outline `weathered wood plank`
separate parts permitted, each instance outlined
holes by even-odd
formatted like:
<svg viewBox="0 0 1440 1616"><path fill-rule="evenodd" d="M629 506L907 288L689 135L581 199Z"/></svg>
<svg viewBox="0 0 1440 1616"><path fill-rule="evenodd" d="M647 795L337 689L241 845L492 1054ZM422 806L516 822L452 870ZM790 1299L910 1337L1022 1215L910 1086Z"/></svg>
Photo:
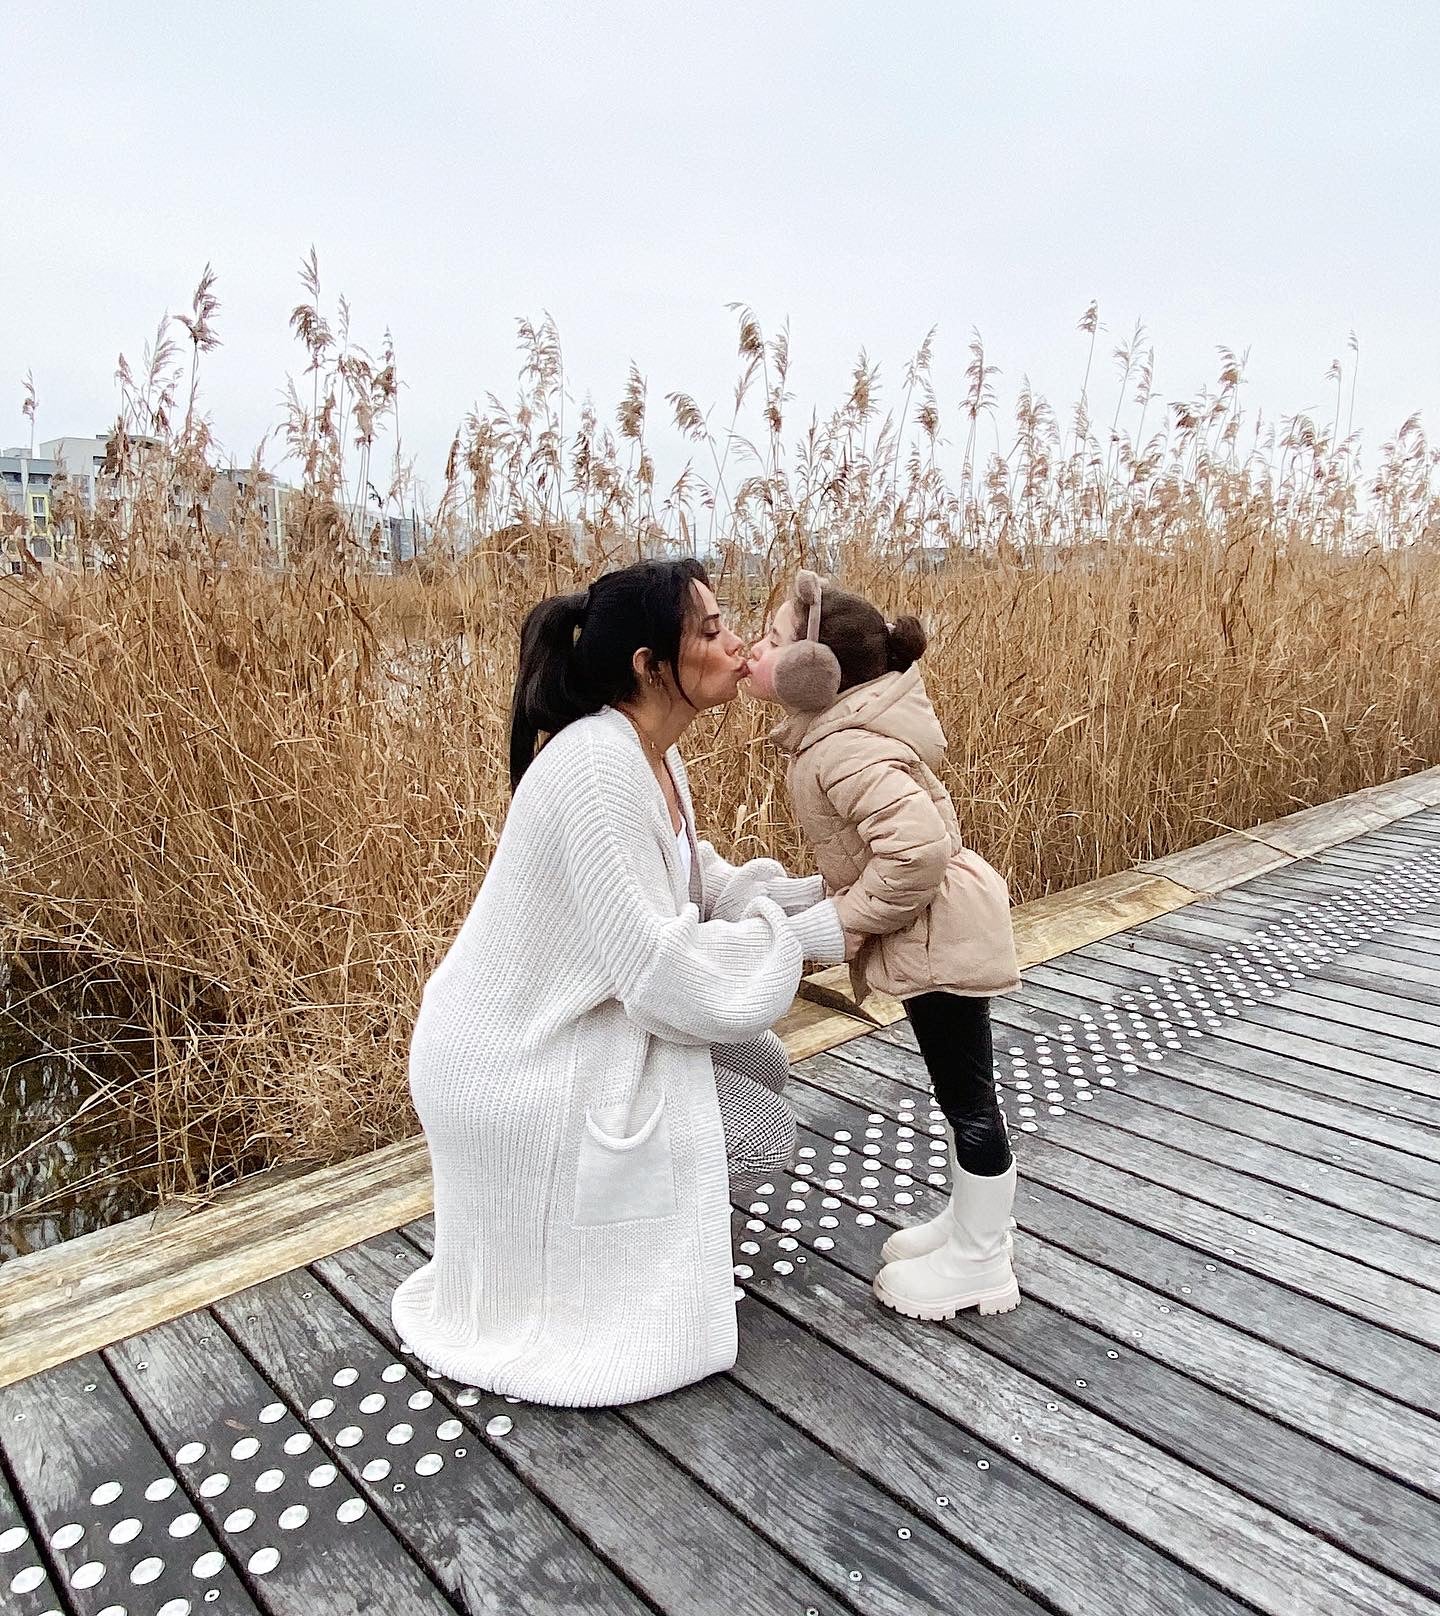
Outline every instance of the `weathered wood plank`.
<svg viewBox="0 0 1440 1616"><path fill-rule="evenodd" d="M1440 1013L1440 989L1407 978L1404 973L1387 972L1383 976L1347 959L1342 962L1329 961L1315 977L1322 982L1348 987L1374 996L1379 1000L1394 1000L1405 1004L1405 1014L1433 1022Z"/></svg>
<svg viewBox="0 0 1440 1616"><path fill-rule="evenodd" d="M1440 1203L1396 1183L1386 1183L1230 1130L1131 1095L1118 1088L1105 1092L1097 1108L1076 1111L1079 1127L1100 1123L1166 1147L1165 1161L1175 1166L1174 1150L1214 1166L1256 1179L1283 1190L1293 1186L1301 1194L1288 1196L1284 1203L1304 1226L1310 1206L1319 1202L1405 1234L1404 1247L1392 1247L1388 1241L1358 1245L1373 1266L1386 1266L1391 1259L1403 1262L1402 1249L1417 1265L1401 1271L1418 1272L1422 1280L1435 1256L1431 1241L1440 1222ZM1315 1243L1328 1244L1329 1220L1309 1222ZM1119 1156L1106 1158L1124 1165Z"/></svg>
<svg viewBox="0 0 1440 1616"><path fill-rule="evenodd" d="M1279 908L1297 909L1308 904L1319 903L1351 893L1360 885L1351 873L1307 860L1302 863L1292 863L1273 872L1249 886L1222 895L1228 898L1245 891L1261 896ZM1398 857L1392 867L1399 868L1402 862Z"/></svg>
<svg viewBox="0 0 1440 1616"><path fill-rule="evenodd" d="M1048 1139L1031 1135L1023 1144L1025 1169L1058 1188L1107 1207L1180 1240L1225 1255L1251 1271L1302 1290L1313 1297L1417 1341L1433 1345L1440 1333L1435 1316L1435 1294L1313 1245L1292 1234L1250 1221L1249 1217L1189 1195L1131 1171L1061 1147Z"/></svg>
<svg viewBox="0 0 1440 1616"><path fill-rule="evenodd" d="M211 1313L202 1309L155 1328L108 1351L106 1357L157 1441L175 1456L175 1466L211 1527L243 1559L268 1545L280 1553L279 1564L263 1579L268 1608L301 1616L359 1614L377 1609L449 1612L452 1605L406 1545L403 1511L392 1505L391 1491L362 1482L352 1452L326 1447L323 1422L301 1417L306 1403L278 1397ZM237 1504L256 1509L258 1520L226 1530ZM234 1299L236 1309L265 1307L261 1291L250 1291ZM344 1350L356 1351L358 1331L352 1322Z"/></svg>
<svg viewBox="0 0 1440 1616"><path fill-rule="evenodd" d="M1363 789L1363 794L1377 806L1383 806L1393 802L1398 805L1411 804L1421 811L1419 816L1422 820L1429 817L1423 810L1440 806L1440 767L1432 767Z"/></svg>
<svg viewBox="0 0 1440 1616"><path fill-rule="evenodd" d="M1260 1079L1252 1078L1243 1067L1231 1067L1181 1052L1157 1064L1141 1054L1135 1063L1139 1068L1134 1092L1139 1094L1163 1078L1221 1101L1234 1100L1254 1109L1270 1112L1278 1125L1286 1128L1302 1120L1350 1142L1361 1151L1373 1146L1386 1153L1385 1179L1396 1178L1412 1189L1432 1193L1440 1173L1440 1151L1425 1157L1414 1152L1430 1144L1430 1137L1378 1113L1365 1113L1343 1103L1311 1094L1304 1099L1304 1119L1296 1119L1294 1094ZM895 1069L884 1048L887 1038L878 1036L846 1053L851 1061L883 1072ZM912 1072L903 1079L913 1087L921 1080ZM895 1042L895 1047L918 1053L911 1044ZM1008 1024L1000 1024L1000 1030L1010 1030Z"/></svg>
<svg viewBox="0 0 1440 1616"><path fill-rule="evenodd" d="M1137 869L1165 877L1199 894L1213 894L1290 863L1293 855L1270 846L1251 833L1237 831L1224 834L1187 849L1138 864Z"/></svg>
<svg viewBox="0 0 1440 1616"><path fill-rule="evenodd" d="M1292 1616L1301 1609L1313 1616L1391 1615L1399 1610L1435 1616L1434 1602L1072 1400L1064 1404L1044 1381L1002 1363L952 1330L917 1325L871 1303L868 1285L822 1255L814 1256L800 1275L763 1289L765 1301L978 1438L997 1447L1199 1573L1262 1610Z"/></svg>
<svg viewBox="0 0 1440 1616"><path fill-rule="evenodd" d="M53 1553L42 1537L37 1538L32 1532L30 1523L10 1489L0 1466L0 1591L4 1592L8 1616L52 1616L61 1609L62 1600L51 1577L55 1571Z"/></svg>
<svg viewBox="0 0 1440 1616"><path fill-rule="evenodd" d="M1098 1332L1143 1344L1143 1351L1172 1370L1268 1417L1240 1419L1230 1402L1202 1397L1197 1384L1168 1380L1157 1387L1156 1423L1174 1409L1181 1423L1168 1429L1170 1446L1183 1457L1209 1451L1211 1467L1258 1496L1260 1479L1246 1475L1250 1459L1265 1451L1273 1458L1264 1493L1268 1501L1303 1524L1337 1527L1336 1540L1353 1547L1363 1533L1366 1558L1395 1568L1385 1544L1401 1518L1430 1541L1411 1545L1417 1557L1405 1575L1418 1584L1440 1584L1432 1575L1440 1558L1440 1514L1432 1503L1440 1488L1440 1423L1310 1366L1244 1333L1183 1308L1160 1312L1153 1291L1050 1245L1022 1236L1020 1246L1027 1293L1082 1321ZM1189 1428L1208 1420L1214 1419L1224 1447L1213 1450ZM1323 1495L1337 1513L1328 1524L1311 1506ZM1281 1437L1276 1420L1306 1437L1302 1442ZM1311 1496L1285 1502L1284 1493L1297 1484ZM1424 1488L1433 1501L1420 1505L1413 1489ZM1228 1451L1237 1444L1247 1449L1244 1462ZM1324 1398L1323 1414L1317 1418L1312 1404ZM1376 1471L1397 1479L1385 1483Z"/></svg>
<svg viewBox="0 0 1440 1616"><path fill-rule="evenodd" d="M1408 796L1430 808L1440 807L1440 765L1399 777L1394 783Z"/></svg>
<svg viewBox="0 0 1440 1616"><path fill-rule="evenodd" d="M295 1177L271 1195L255 1194L154 1231L138 1231L132 1239L109 1249L103 1266L73 1268L62 1247L17 1260L0 1271L0 1384L7 1384L74 1355L202 1306L263 1279L289 1270L364 1234L389 1228L428 1209L431 1202L428 1156L421 1139L389 1147L348 1163Z"/></svg>
<svg viewBox="0 0 1440 1616"><path fill-rule="evenodd" d="M1317 1049L1301 1055L1292 1035L1249 1026L1242 1020L1227 1020L1222 1028L1177 1050L1167 1050L1161 1062L1165 1069L1186 1060L1240 1068L1278 1087L1271 1103L1283 1108L1302 1104L1300 1095L1332 1098L1368 1112L1349 1131L1375 1130L1373 1137L1382 1137L1374 1118L1417 1125L1409 1129L1409 1142L1400 1146L1431 1157L1440 1151L1440 1101L1310 1058L1335 1047L1312 1039ZM1056 1014L1063 1020L1090 1008L1092 1002L1037 985L1028 985L1023 995L995 1001L994 1023L1034 1033L1050 1033ZM1302 1101L1309 1115L1309 1098Z"/></svg>
<svg viewBox="0 0 1440 1616"><path fill-rule="evenodd" d="M1199 1087L1163 1070L1164 1063L1143 1067L1143 1076L1117 1090L1131 1100L1191 1117L1228 1133L1263 1141L1301 1159L1296 1170L1307 1167L1304 1158L1341 1171L1340 1182L1355 1174L1404 1190L1406 1199L1423 1196L1432 1202L1440 1199L1440 1164L1326 1127L1309 1118L1270 1110L1234 1096ZM1440 1210L1431 1205L1428 1212L1433 1219ZM1417 1217L1425 1208L1411 1204ZM1375 1202L1371 1214L1378 1215L1379 1202Z"/></svg>
<svg viewBox="0 0 1440 1616"><path fill-rule="evenodd" d="M1078 888L1036 899L1012 912L1017 949L1022 967L1047 959L1159 915L1182 909L1194 900L1188 889L1161 876L1131 871L1100 879Z"/></svg>
<svg viewBox="0 0 1440 1616"><path fill-rule="evenodd" d="M1432 1498L1440 1487L1440 1423L1422 1421L1398 1456L1386 1437L1410 1413L1182 1308L1159 1314L1154 1293L1023 1235L1020 1241L1027 1305L1013 1314L989 1320L964 1313L948 1326L975 1349L1047 1382L1066 1396L1296 1522L1423 1590L1440 1585L1440 1514ZM865 1283L875 1271L893 1214L885 1212L880 1226L858 1230L828 1258ZM760 1277L749 1285L763 1297L779 1282L759 1258ZM813 1262L819 1255L812 1226L798 1235ZM1311 1406L1318 1396L1332 1417L1316 1422ZM1357 1436L1364 1464L1345 1455ZM1408 1547L1397 1556L1396 1541L1403 1536ZM1423 1485L1432 1497L1420 1497L1412 1486Z"/></svg>
<svg viewBox="0 0 1440 1616"><path fill-rule="evenodd" d="M1279 901L1290 906L1294 916L1337 917L1336 899L1373 906L1365 919L1378 930L1404 928L1415 914L1427 912L1428 907L1416 886L1423 878L1432 892L1438 854L1419 860L1368 861L1363 867L1308 862L1291 866L1274 878L1271 889L1238 887L1213 901L1235 908Z"/></svg>
<svg viewBox="0 0 1440 1616"><path fill-rule="evenodd" d="M1391 1032L1375 1033L1353 1019L1343 1022L1312 1017L1274 1000L1263 1000L1241 1017L1213 1031L1214 1036L1345 1071L1363 1079L1432 1098L1440 1098L1440 1074L1435 1073L1435 1045L1405 1038Z"/></svg>
<svg viewBox="0 0 1440 1616"><path fill-rule="evenodd" d="M732 1378L793 1424L813 1433L827 1448L902 1499L911 1500L941 1530L1067 1616L1112 1616L1116 1610L1143 1612L1179 1611L1214 1616L1241 1609L1229 1597L1151 1545L1116 1527L1102 1509L1087 1507L1038 1474L1001 1443L989 1444L912 1397L899 1386L768 1303L768 1292L759 1290L741 1309L742 1350Z"/></svg>
<svg viewBox="0 0 1440 1616"><path fill-rule="evenodd" d="M1237 911L1247 904L1255 908L1263 901L1276 905L1271 920L1311 919L1324 926L1337 926L1343 920L1354 920L1355 905L1366 905L1366 921L1377 932L1403 925L1408 913L1395 903L1395 886L1380 885L1375 878L1357 879L1354 872L1341 872L1305 864L1293 866L1282 876L1274 877L1274 891L1253 893L1243 887L1224 895L1223 901ZM1394 874L1408 867L1396 865Z"/></svg>
<svg viewBox="0 0 1440 1616"><path fill-rule="evenodd" d="M174 1599L200 1599L213 1587L227 1611L255 1612L258 1602L237 1572L230 1546L207 1529L194 1500L177 1482L169 1459L158 1451L101 1358L89 1355L0 1391L0 1441L11 1476L55 1566L54 1580L75 1616L87 1616L118 1604L127 1606L142 1586L147 1608L155 1609ZM259 1608L271 1609L258 1587Z"/></svg>
<svg viewBox="0 0 1440 1616"><path fill-rule="evenodd" d="M1376 1111L1357 1103L1338 1074L1328 1093L1323 1069L1296 1063L1285 1081L1273 1077L1270 1063L1239 1046L1223 1045L1218 1041L1201 1052L1171 1051L1159 1065L1171 1077L1270 1109L1285 1117L1299 1116L1322 1125L1434 1163L1440 1160L1440 1139L1433 1128L1387 1112ZM1146 1071L1147 1056L1136 1063Z"/></svg>
<svg viewBox="0 0 1440 1616"><path fill-rule="evenodd" d="M1311 939L1336 947L1344 946L1341 936L1342 929L1358 925L1370 934L1384 936L1403 930L1409 923L1408 913L1387 908L1388 896L1372 882L1354 881L1338 893L1326 894L1323 890L1304 885L1303 890L1309 895L1293 906L1287 914L1277 910L1274 899L1249 888L1238 888L1212 900L1220 911L1237 915L1259 915L1274 922L1310 922ZM1342 914L1325 906L1330 895L1348 899L1346 911ZM1310 875L1290 877L1293 887L1310 882ZM1364 905L1367 912L1362 920L1357 920L1352 906Z"/></svg>
<svg viewBox="0 0 1440 1616"><path fill-rule="evenodd" d="M837 1010L828 1002L821 1003L800 996L792 1005L774 1029L784 1042L792 1060L802 1059L809 1055L835 1046L872 1029L871 1025L854 1014L847 1014Z"/></svg>
<svg viewBox="0 0 1440 1616"><path fill-rule="evenodd" d="M1258 1222L1337 1252L1358 1252L1366 1264L1386 1272L1428 1274L1435 1254L1432 1236L1440 1210L1430 1200L1319 1164L1291 1152L1244 1139L1152 1105L1117 1088L1100 1091L1096 1106L1072 1109L1073 1124L1063 1130L1064 1145L1223 1207L1241 1206ZM878 1043L854 1053L857 1060L877 1063L922 1090L927 1082L921 1056L899 1045L884 1051ZM1304 1194L1294 1194L1286 1185L1300 1185Z"/></svg>
<svg viewBox="0 0 1440 1616"><path fill-rule="evenodd" d="M1418 859L1425 860L1431 856L1425 851L1397 850L1393 845L1387 849L1361 841L1346 844L1292 865L1289 873L1295 876L1303 875L1312 869L1347 876L1359 885L1365 885L1404 870Z"/></svg>
<svg viewBox="0 0 1440 1616"><path fill-rule="evenodd" d="M1226 1014L1227 1025L1209 1029L1207 1036L1228 1033L1244 1043L1243 1031L1253 1027L1268 1028L1313 1040L1342 1055L1392 1061L1420 1075L1399 1086L1421 1093L1440 1092L1440 1080L1433 1075L1440 1033L1395 1016L1376 1020L1376 1014L1352 1009L1347 1013L1332 1003L1307 995L1308 977L1297 987L1273 987L1269 999L1250 989L1228 989L1232 998L1243 992L1256 1000L1239 1014ZM1186 996L1196 995L1204 1009L1217 1010L1217 992L1200 980L1177 978L1171 969L1146 969L1131 956L1125 963L1074 956L1034 970L1027 979L1027 989L1071 994L1092 1006L1116 1004L1123 995L1143 994L1170 985ZM1320 1013L1308 1013L1304 1005L1317 1003ZM1192 1047L1203 1047L1199 1040L1191 1040Z"/></svg>
<svg viewBox="0 0 1440 1616"><path fill-rule="evenodd" d="M515 1478L491 1449L450 1432L438 1436L446 1414L432 1405L410 1411L410 1401L434 1396L427 1381L400 1363L318 1278L298 1269L224 1301L214 1311L287 1406L283 1428L295 1427L294 1411L305 1410L305 1429L317 1442L316 1457L326 1459L366 1499L378 1537L393 1534L434 1573L445 1593L471 1611L504 1612L528 1608L609 1613L632 1613L645 1607L583 1543ZM415 1446L390 1444L380 1433L399 1419L424 1427ZM161 1327L145 1339L184 1340L192 1334L190 1317ZM424 1476L415 1472L416 1455L428 1452L441 1459L441 1467ZM226 1340L223 1356L231 1365L240 1352ZM355 1586L368 1587L371 1580L361 1575Z"/></svg>
<svg viewBox="0 0 1440 1616"><path fill-rule="evenodd" d="M1108 1210L1053 1188L1030 1138L1021 1138L1016 1147L1021 1170L1016 1212L1022 1231L1165 1295L1183 1311L1193 1309L1278 1347L1271 1361L1280 1368L1272 1399L1287 1396L1298 1356L1328 1371L1309 1408L1291 1397L1288 1407L1298 1427L1351 1451L1378 1443L1383 1455L1398 1403L1433 1413L1440 1412L1440 1358L1423 1346L1325 1306L1284 1285L1238 1272L1223 1252L1178 1245L1172 1238L1115 1218ZM795 1108L805 1127L805 1142L820 1150L839 1124L853 1131L863 1127L861 1108L827 1090L816 1092L808 1085L793 1088ZM916 1219L939 1209L938 1193L923 1185L911 1187ZM861 1097L860 1106L873 1105L876 1114L897 1115L896 1103L879 1093ZM1356 1408L1359 1428L1351 1430L1333 1417L1336 1408ZM1385 1394L1377 1399L1356 1390L1360 1385ZM1252 1360L1249 1373L1260 1373Z"/></svg>
<svg viewBox="0 0 1440 1616"><path fill-rule="evenodd" d="M1404 845L1416 844L1422 846L1433 845L1437 832L1437 817L1432 807L1365 830L1360 837L1346 839L1346 843L1365 846Z"/></svg>
<svg viewBox="0 0 1440 1616"><path fill-rule="evenodd" d="M1342 1002L1363 1007L1372 1003L1392 1013L1433 1026L1440 1026L1440 990L1430 990L1395 982L1386 982L1353 969L1342 962L1333 960L1311 967L1305 978L1305 991L1332 997ZM1200 946L1138 936L1134 933L1094 946L1073 957L1083 963L1091 958L1156 960L1193 966L1215 958L1208 950Z"/></svg>
<svg viewBox="0 0 1440 1616"><path fill-rule="evenodd" d="M1217 954L1226 947L1249 942L1273 920L1284 916L1239 915L1210 908L1205 904L1197 903L1181 914L1161 918L1134 929L1138 935L1187 940L1204 944Z"/></svg>
<svg viewBox="0 0 1440 1616"><path fill-rule="evenodd" d="M1422 983L1427 987L1440 987L1440 964L1428 944L1420 949L1410 949L1392 934L1360 945L1345 956L1364 970L1377 970L1382 963L1396 968L1382 973Z"/></svg>
<svg viewBox="0 0 1440 1616"><path fill-rule="evenodd" d="M1365 1035L1367 1049L1378 1050L1388 1038L1423 1049L1433 1061L1440 1053L1440 1026L1412 1019L1369 1004L1357 1004L1316 991L1316 979L1308 975L1279 992L1277 999L1246 1008L1251 1019L1268 1020L1273 1006L1317 1029L1315 1035L1329 1039L1330 1031L1319 1024L1330 1024ZM1097 1003L1114 1001L1114 990L1127 991L1176 980L1174 962L1130 951L1117 960L1111 953L1103 957L1092 954L1071 956L1034 968L1027 979L1036 985L1071 992Z"/></svg>
<svg viewBox="0 0 1440 1616"><path fill-rule="evenodd" d="M1294 1234L1254 1222L1227 1207L1172 1188L1147 1176L1143 1150L1135 1149L1131 1166L1121 1167L1073 1147L1074 1131L1068 1130L1064 1147L1041 1135L1019 1135L1014 1144L1024 1170L1061 1189L1210 1252L1219 1251L1265 1277L1275 1279L1383 1327L1429 1345L1440 1338L1436 1293L1338 1254L1329 1252ZM791 1101L799 1115L804 1100L797 1088Z"/></svg>
<svg viewBox="0 0 1440 1616"><path fill-rule="evenodd" d="M1027 1292L1055 1310L1140 1351L1245 1406L1231 1407L1221 1420L1227 1436L1241 1444L1290 1454L1266 1484L1273 1493L1280 1482L1322 1467L1335 1475L1338 1454L1348 1454L1402 1482L1440 1497L1440 1422L1310 1365L1243 1331L1203 1316L1187 1305L1160 1309L1156 1294L1129 1276L1110 1272L1033 1236L1023 1225L1016 1258ZM1059 1327L1042 1312L999 1323L966 1315L954 1326L976 1344L1004 1354L996 1339L1011 1341L1017 1365L1040 1373L1039 1357L1025 1364L1024 1353L1040 1353ZM886 1229L854 1230L834 1259L866 1278L874 1273ZM1178 1407L1187 1425L1205 1405L1197 1386L1167 1380L1164 1401ZM1191 1459L1206 1449L1157 1411L1152 1414L1173 1452ZM1346 1495L1352 1508L1384 1488L1371 1472L1356 1470ZM1072 1360L1071 1374L1098 1365L1111 1341L1088 1336L1087 1356ZM943 1203L940 1192L923 1187L912 1210L916 1219L936 1214ZM1275 1418L1307 1437L1312 1446L1287 1444L1273 1431ZM1212 1473L1234 1480L1236 1459L1223 1452L1213 1455ZM900 1219L881 1202L875 1216L891 1227ZM1285 1512L1300 1507L1271 1496L1268 1501ZM852 1189L835 1191L842 1200L856 1204ZM772 1208L765 1220L778 1228L781 1215ZM1440 1513L1427 1504L1428 1518L1440 1527ZM1256 1496L1257 1477L1242 1483ZM1157 1436L1154 1425L1140 1434ZM1440 1553L1438 1535L1430 1553ZM1325 1443L1324 1458L1313 1450Z"/></svg>
<svg viewBox="0 0 1440 1616"><path fill-rule="evenodd" d="M728 1377L715 1377L701 1385L625 1409L621 1416L713 1493L732 1502L750 1526L835 1591L864 1592L865 1611L907 1616L919 1610L957 1607L986 1616L1038 1616L1042 1608L930 1524L935 1512L929 1500L895 1499L835 1457Z"/></svg>
<svg viewBox="0 0 1440 1616"><path fill-rule="evenodd" d="M496 1412L493 1397L471 1408L461 1403L448 1382L438 1378L428 1384L478 1440L493 1446L528 1487L571 1524L642 1596L664 1610L685 1611L708 1608L767 1616L778 1610L854 1608L848 1596L827 1588L753 1533L738 1518L625 1423L614 1410L558 1410L529 1405L516 1412L514 1430L503 1437L485 1435L486 1418ZM422 1260L422 1247L396 1234L374 1238L315 1265L371 1331L393 1351L399 1347L390 1320L390 1300L396 1281Z"/></svg>
<svg viewBox="0 0 1440 1616"><path fill-rule="evenodd" d="M1319 851L1303 860L1294 861L1301 866L1359 862L1377 862L1387 866L1393 864L1397 849L1402 851L1418 845L1421 854L1435 842L1423 831L1424 816L1416 815L1402 821L1395 821L1381 832L1372 832Z"/></svg>
<svg viewBox="0 0 1440 1616"><path fill-rule="evenodd" d="M1383 805L1363 791L1268 822L1263 828L1264 839L1270 845L1301 858L1345 840L1388 826L1394 817ZM1416 800L1415 808L1423 806Z"/></svg>

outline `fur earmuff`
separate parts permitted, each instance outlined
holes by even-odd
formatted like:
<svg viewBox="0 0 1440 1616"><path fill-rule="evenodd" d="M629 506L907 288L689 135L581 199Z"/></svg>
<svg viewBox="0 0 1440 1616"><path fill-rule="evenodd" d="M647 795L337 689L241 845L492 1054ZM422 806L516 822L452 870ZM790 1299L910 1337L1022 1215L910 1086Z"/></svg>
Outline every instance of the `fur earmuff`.
<svg viewBox="0 0 1440 1616"><path fill-rule="evenodd" d="M840 665L832 650L818 640L823 582L815 572L802 570L797 577L792 597L797 615L804 611L806 618L804 636L782 650L775 662L773 678L775 694L786 708L805 713L819 713L828 708L837 698L842 678Z"/></svg>

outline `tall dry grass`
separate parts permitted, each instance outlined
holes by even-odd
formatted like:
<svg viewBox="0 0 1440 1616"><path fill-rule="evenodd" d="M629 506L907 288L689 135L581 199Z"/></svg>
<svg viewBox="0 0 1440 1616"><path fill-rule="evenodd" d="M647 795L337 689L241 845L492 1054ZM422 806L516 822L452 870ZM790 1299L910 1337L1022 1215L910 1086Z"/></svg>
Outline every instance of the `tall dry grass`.
<svg viewBox="0 0 1440 1616"><path fill-rule="evenodd" d="M970 838L1025 899L1440 760L1440 552L1433 453L1411 422L1362 482L1356 445L1303 421L1243 452L1238 367L1227 357L1218 392L1170 410L1149 440L1149 359L1133 339L1119 348L1120 403L1099 436L1091 425L1091 370L1067 429L1026 393L1009 453L983 455L994 373L977 342L952 459L947 461L926 343L905 373L897 416L882 415L875 368L862 361L847 400L788 442L788 346L740 310L740 380L719 427L679 393L669 411L706 473L689 468L658 493L645 387L633 374L611 427L568 397L554 328L522 326L522 401L472 416L456 436L427 561L390 578L370 575L345 505L387 451L381 431L396 395L393 351L372 362L322 310L313 260L295 322L309 367L290 395L287 437L305 481L286 570L276 572L255 522L211 532L203 503L214 452L197 400L200 357L215 339L214 283L207 275L178 345L165 330L123 389L114 499L96 512L61 506L88 569L31 567L0 594L0 939L25 1016L78 1007L101 1051L126 1041L125 1060L99 1059L86 1117L155 1192L198 1194L270 1162L341 1157L411 1132L404 1053L421 986L476 893L505 814L504 725L520 614L536 598L646 549L702 549L740 626L758 629L767 602L801 561L830 569L889 609L918 611L933 631L924 671L952 744L948 780ZM705 828L726 852L804 862L760 709L743 703L694 727L689 748ZM61 1115L51 1136L18 1142L31 1165L75 1128ZM375 509L407 496L399 453ZM74 1193L84 1165L30 1198Z"/></svg>

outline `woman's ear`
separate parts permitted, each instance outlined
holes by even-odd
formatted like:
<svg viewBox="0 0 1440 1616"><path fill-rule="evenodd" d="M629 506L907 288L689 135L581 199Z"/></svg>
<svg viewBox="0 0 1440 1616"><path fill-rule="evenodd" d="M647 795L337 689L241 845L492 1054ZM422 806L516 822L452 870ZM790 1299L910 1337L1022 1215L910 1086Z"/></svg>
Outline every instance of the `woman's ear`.
<svg viewBox="0 0 1440 1616"><path fill-rule="evenodd" d="M649 647L641 647L636 650L632 658L632 665L638 686L642 690L649 685L655 684L659 678L659 670L657 661Z"/></svg>

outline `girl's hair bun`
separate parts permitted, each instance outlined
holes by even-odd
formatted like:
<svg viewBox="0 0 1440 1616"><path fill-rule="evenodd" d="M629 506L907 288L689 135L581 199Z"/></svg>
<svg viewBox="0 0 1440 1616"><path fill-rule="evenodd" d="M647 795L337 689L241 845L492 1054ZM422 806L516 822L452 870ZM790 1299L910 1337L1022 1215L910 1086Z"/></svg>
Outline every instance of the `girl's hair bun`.
<svg viewBox="0 0 1440 1616"><path fill-rule="evenodd" d="M917 618L908 615L900 617L889 627L887 641L887 665L889 671L905 671L923 655L927 645L927 637L923 627Z"/></svg>

